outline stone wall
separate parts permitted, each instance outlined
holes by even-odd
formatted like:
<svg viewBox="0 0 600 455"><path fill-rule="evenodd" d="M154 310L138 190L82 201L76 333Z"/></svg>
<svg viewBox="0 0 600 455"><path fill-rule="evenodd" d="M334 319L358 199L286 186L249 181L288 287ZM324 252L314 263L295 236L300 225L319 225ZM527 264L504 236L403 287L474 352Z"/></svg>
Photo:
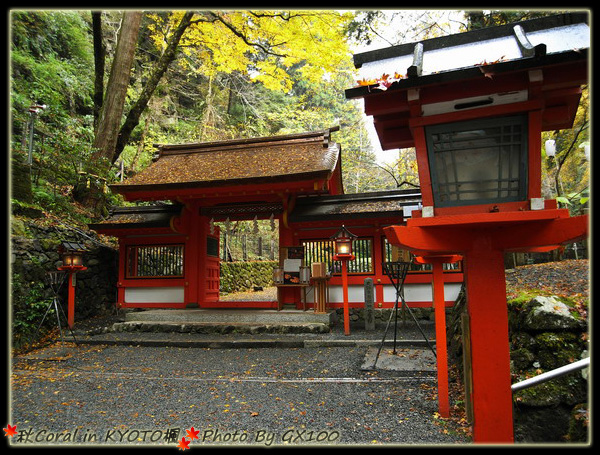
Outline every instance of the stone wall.
<svg viewBox="0 0 600 455"><path fill-rule="evenodd" d="M29 330L29 326L37 327L40 323L48 303L53 298L53 293L47 281L47 272L57 270L57 266L61 264L58 248L63 240L85 244L87 251L84 255L84 265L89 269L77 273L76 280L75 321L82 319L104 314L111 311L116 299L116 285L118 277L118 253L116 249L102 243L94 232L83 231L59 225L42 226L27 219L11 218L11 249L10 254L12 311L13 323L23 331ZM65 281L59 294L65 310L67 299L67 286ZM49 326L56 326L55 316L48 318Z"/></svg>
<svg viewBox="0 0 600 455"><path fill-rule="evenodd" d="M394 311L393 308L374 308L374 317L377 330L381 327L385 327L390 319L390 314ZM365 313L366 311L364 307L351 307L348 312L351 324L360 327L364 327L365 321ZM433 321L435 316L434 313L434 309L429 307L411 307L412 314L419 321ZM343 323L344 317L343 308L336 308L336 312L340 322ZM402 318L402 303L399 301L398 320L398 324L401 324ZM406 312L405 317L409 324L413 323L412 317ZM394 325L394 317L392 316L391 324Z"/></svg>
<svg viewBox="0 0 600 455"><path fill-rule="evenodd" d="M249 261L245 262L221 262L220 283L220 290L227 293L238 292L242 292L253 289L256 286L267 287L273 285L273 269L279 264L275 261Z"/></svg>
<svg viewBox="0 0 600 455"><path fill-rule="evenodd" d="M564 301L554 296L537 296L533 298L516 299L508 302L511 340L511 370L517 382L546 371L550 371L588 356L587 326L586 321ZM513 397L515 413L515 439L529 442L581 442L574 431L578 423L583 423L579 409L587 404L588 398L587 372L584 370L575 372L536 386L515 393Z"/></svg>
<svg viewBox="0 0 600 455"><path fill-rule="evenodd" d="M551 296L537 296L527 295L508 302L509 330L512 382L515 383L587 357L588 347L587 321L576 312L570 302ZM515 441L531 443L585 442L587 437L587 421L588 385L586 368L515 393L513 397L513 408ZM460 328L460 314L466 310L466 301L463 294L448 319L449 353L462 370L462 336Z"/></svg>

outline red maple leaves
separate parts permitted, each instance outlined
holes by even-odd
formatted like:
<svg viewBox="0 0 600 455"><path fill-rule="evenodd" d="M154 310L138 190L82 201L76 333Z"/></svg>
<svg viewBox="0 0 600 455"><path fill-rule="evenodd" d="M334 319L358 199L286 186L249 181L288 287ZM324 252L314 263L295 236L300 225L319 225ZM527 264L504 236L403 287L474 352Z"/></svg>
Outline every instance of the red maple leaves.
<svg viewBox="0 0 600 455"><path fill-rule="evenodd" d="M190 429L186 430L186 436L181 438L178 442L177 446L179 450L184 450L189 449L189 443L193 440L198 439L199 430L194 430L196 429L192 426Z"/></svg>
<svg viewBox="0 0 600 455"><path fill-rule="evenodd" d="M190 440L198 439L199 430L195 430L194 427L192 427L188 430L186 430L187 435L186 437L190 438Z"/></svg>
<svg viewBox="0 0 600 455"><path fill-rule="evenodd" d="M375 88L385 91L395 82L407 78L407 75L403 75L395 71L393 77L389 74L383 74L379 77L369 79L365 78L356 81L359 86L369 86L378 85ZM479 68L486 77L493 78L494 73L487 69L481 67L491 66L505 60L507 56L503 55L496 60L488 62L487 60L472 65Z"/></svg>
<svg viewBox="0 0 600 455"><path fill-rule="evenodd" d="M5 436L9 437L10 438L18 434L18 431L16 430L17 426L12 426L9 424L7 424L7 428L4 428Z"/></svg>
<svg viewBox="0 0 600 455"><path fill-rule="evenodd" d="M178 442L177 446L179 450L184 450L189 449L189 441L184 437L183 436L179 442Z"/></svg>
<svg viewBox="0 0 600 455"><path fill-rule="evenodd" d="M380 78L369 79L363 78L362 80L358 80L357 83L360 86L368 86L378 84L377 88L382 90L386 90L395 82L402 79L404 79L408 76L395 72L393 76L387 74L383 74Z"/></svg>

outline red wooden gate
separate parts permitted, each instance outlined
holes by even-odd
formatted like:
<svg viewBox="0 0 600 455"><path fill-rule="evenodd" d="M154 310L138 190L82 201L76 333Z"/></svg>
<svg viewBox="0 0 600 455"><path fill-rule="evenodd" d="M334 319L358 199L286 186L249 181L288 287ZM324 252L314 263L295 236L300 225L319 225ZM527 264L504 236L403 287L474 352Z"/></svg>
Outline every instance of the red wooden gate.
<svg viewBox="0 0 600 455"><path fill-rule="evenodd" d="M220 233L218 226L213 226L213 232L212 234L208 231L206 239L206 249L207 253L205 259L205 293L204 302L217 302L219 299L220 277L220 269L219 246Z"/></svg>

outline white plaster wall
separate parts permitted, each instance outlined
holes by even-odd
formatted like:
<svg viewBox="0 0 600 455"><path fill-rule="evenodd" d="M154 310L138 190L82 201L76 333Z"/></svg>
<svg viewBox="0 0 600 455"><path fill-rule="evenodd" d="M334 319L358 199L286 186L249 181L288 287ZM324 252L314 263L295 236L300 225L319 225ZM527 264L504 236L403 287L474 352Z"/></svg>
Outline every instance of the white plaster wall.
<svg viewBox="0 0 600 455"><path fill-rule="evenodd" d="M433 297L431 284L426 283L424 284L406 284L404 287L404 296L406 302L431 302ZM444 287L445 297L445 301L455 301L461 289L461 283L446 283ZM364 302L364 287L359 285L355 285L348 288L348 298L349 302ZM341 286L329 286L329 301L333 303L343 303L343 292ZM384 285L384 302L395 302L396 293L395 288L391 285ZM314 292L309 292L307 296L307 303L314 303Z"/></svg>
<svg viewBox="0 0 600 455"><path fill-rule="evenodd" d="M184 303L184 286L180 287L131 287L125 289L125 303Z"/></svg>
<svg viewBox="0 0 600 455"><path fill-rule="evenodd" d="M432 285L428 283L423 284L408 284L404 286L404 297L406 302L431 302L433 299ZM446 283L444 286L444 296L446 301L455 301L460 291L461 283ZM395 301L396 293L395 288L391 285L384 285L384 301L388 302Z"/></svg>

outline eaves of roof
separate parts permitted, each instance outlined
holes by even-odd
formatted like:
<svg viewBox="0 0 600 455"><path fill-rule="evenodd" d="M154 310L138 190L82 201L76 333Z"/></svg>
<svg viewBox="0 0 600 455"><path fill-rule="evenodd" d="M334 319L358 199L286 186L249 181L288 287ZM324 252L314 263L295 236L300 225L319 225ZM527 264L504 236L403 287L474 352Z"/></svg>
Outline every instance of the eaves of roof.
<svg viewBox="0 0 600 455"><path fill-rule="evenodd" d="M149 167L122 183L111 185L112 190L123 193L146 190L182 189L216 187L231 185L263 184L280 183L318 178L323 179L331 176L339 160L340 146L334 142L330 142L330 134L338 128L321 131L289 135L194 144L158 145L159 156Z"/></svg>
<svg viewBox="0 0 600 455"><path fill-rule="evenodd" d="M527 54L522 49L522 42L526 40L527 35L555 29L557 34L564 33L588 23L589 17L588 13L569 13L546 17L425 40L358 54L353 57L357 68L382 65L381 72L389 72L408 73L406 77L394 81L387 89L393 91L463 80L481 78L486 66L493 64L493 72L498 73L515 71L588 59L589 41L587 47L562 49L556 53L550 48L546 54L545 45L539 44ZM439 59L445 54L461 52L466 58L472 45L484 46L486 42L502 40L516 49L520 47L522 54L515 58L499 59L486 55L489 60L474 64L465 64L465 58L454 59L454 67L428 73L419 71L415 56L419 53L420 65L426 59ZM347 98L358 98L385 91L379 88L379 83L349 88L345 92ZM405 67L397 68L403 61ZM527 32L518 36L522 30ZM420 53L416 52L418 45Z"/></svg>
<svg viewBox="0 0 600 455"><path fill-rule="evenodd" d="M421 203L421 192L417 189L412 190L397 190L328 196L306 196L298 197L293 211L289 218L290 223L331 220L359 219L390 217L404 217L404 207L414 207Z"/></svg>
<svg viewBox="0 0 600 455"><path fill-rule="evenodd" d="M162 203L161 205L151 206L115 207L111 210L108 218L97 223L92 223L87 226L94 230L119 229L150 228L156 228L169 227L171 218L181 213L183 206L178 204L167 205Z"/></svg>

